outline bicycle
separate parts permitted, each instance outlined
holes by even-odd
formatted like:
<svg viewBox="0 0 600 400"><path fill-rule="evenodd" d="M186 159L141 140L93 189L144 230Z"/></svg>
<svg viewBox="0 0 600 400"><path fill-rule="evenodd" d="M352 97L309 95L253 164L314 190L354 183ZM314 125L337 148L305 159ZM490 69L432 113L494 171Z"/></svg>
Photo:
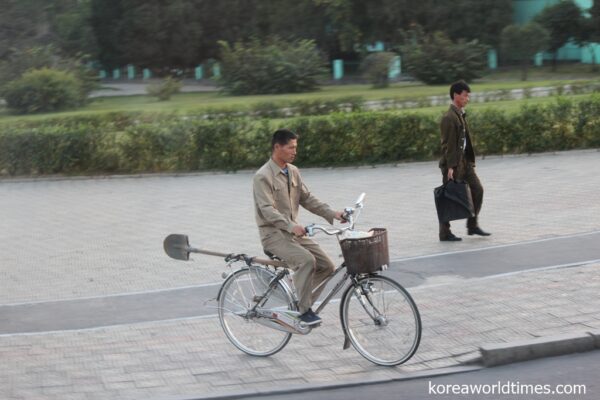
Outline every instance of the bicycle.
<svg viewBox="0 0 600 400"><path fill-rule="evenodd" d="M340 290L347 284L340 301L340 317L345 339L343 349L349 348L350 344L365 358L378 365L393 366L404 363L414 355L420 343L422 326L418 308L409 293L396 281L379 273L388 266L387 230L383 229L374 229L365 237L360 238L354 226L363 207L364 193L356 200L355 206L344 209L344 217L348 224L345 228L331 229L313 224L306 227L308 237L320 232L337 236L345 261L320 285L325 285L344 271L343 276L327 294L314 313L319 314ZM227 274L217 296L219 321L227 337L234 346L245 353L255 356L270 356L282 350L290 340L293 334L305 335L318 326L307 326L299 320L298 302L288 268L284 262L273 255L266 259L239 254L227 254L190 247L188 236L179 234L171 234L164 240L164 249L171 258L188 261L190 253L196 253L224 257L229 269L237 261L244 264L241 268Z"/></svg>

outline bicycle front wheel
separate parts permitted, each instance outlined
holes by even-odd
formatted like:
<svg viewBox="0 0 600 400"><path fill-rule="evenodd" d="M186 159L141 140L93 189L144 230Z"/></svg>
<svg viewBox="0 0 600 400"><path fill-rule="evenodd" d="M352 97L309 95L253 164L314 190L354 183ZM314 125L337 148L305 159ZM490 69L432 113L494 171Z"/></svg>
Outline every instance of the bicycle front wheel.
<svg viewBox="0 0 600 400"><path fill-rule="evenodd" d="M257 296L262 296L267 289L269 282L265 277L266 271L257 272L246 269L242 269L229 276L222 286L219 296L219 317L221 325L226 335L233 345L245 353L255 356L268 356L276 353L286 346L291 337L291 333L280 331L261 324L248 312L254 307ZM295 310L295 306L289 293L279 282L263 307L271 309L288 310Z"/></svg>
<svg viewBox="0 0 600 400"><path fill-rule="evenodd" d="M421 320L417 307L409 293L399 284L390 278L376 275L359 278L354 284L348 287L343 296L340 307L341 319L343 329L353 346L362 356L376 364L387 366L399 365L410 359L414 354L419 346L421 335Z"/></svg>

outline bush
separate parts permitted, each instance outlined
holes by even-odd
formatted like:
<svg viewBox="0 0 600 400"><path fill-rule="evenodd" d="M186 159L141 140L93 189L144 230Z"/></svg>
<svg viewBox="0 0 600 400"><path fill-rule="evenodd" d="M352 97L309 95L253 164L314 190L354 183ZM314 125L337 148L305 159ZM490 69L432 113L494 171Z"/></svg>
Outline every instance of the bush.
<svg viewBox="0 0 600 400"><path fill-rule="evenodd" d="M411 75L427 84L446 84L461 79L468 81L481 77L487 68L487 47L479 44L475 41L467 42L463 40L453 43L443 32L436 32L429 35L425 35L418 32L413 32L410 39L406 40L406 44L402 48L403 60L407 70Z"/></svg>
<svg viewBox="0 0 600 400"><path fill-rule="evenodd" d="M4 60L0 61L0 82L7 83L19 79L24 72L33 69L50 68L55 66L56 50L51 46L40 46L24 49L16 49L9 54Z"/></svg>
<svg viewBox="0 0 600 400"><path fill-rule="evenodd" d="M282 124L265 119L227 117L215 120L160 114L135 114L116 113L107 115L64 118L2 125L0 131L0 175L125 173L255 169L269 158L271 133ZM301 150L298 163L304 166L334 166L435 159L439 156L439 122L441 115L380 112L355 112L286 119L286 126L301 135ZM525 107L513 113L492 109L471 113L471 126L478 156L491 154L524 153L600 147L600 95L594 95L590 99L577 102L560 98L555 103Z"/></svg>
<svg viewBox="0 0 600 400"><path fill-rule="evenodd" d="M29 113L55 111L63 109L76 107L84 103L86 98L80 82L73 74L69 72L46 68L31 70L23 74L21 78L11 82L4 88L3 94L8 107L20 113Z"/></svg>
<svg viewBox="0 0 600 400"><path fill-rule="evenodd" d="M161 101L165 101L170 99L173 94L179 93L182 86L181 82L177 80L170 77L166 77L160 84L151 84L147 86L146 90L149 95L153 97L157 97Z"/></svg>
<svg viewBox="0 0 600 400"><path fill-rule="evenodd" d="M24 72L46 68L63 71L70 73L79 81L79 87L81 102L85 101L90 93L98 87L98 79L94 70L85 65L86 57L82 56L75 58L66 58L57 56L57 50L51 45L45 46L21 49L16 49L4 60L0 61L0 93L3 94L5 85L1 84L2 83L6 84L19 79Z"/></svg>
<svg viewBox="0 0 600 400"><path fill-rule="evenodd" d="M389 74L390 64L396 53L386 52L377 52L369 55L362 62L360 68L368 82L372 84L374 88L384 88L389 86Z"/></svg>
<svg viewBox="0 0 600 400"><path fill-rule="evenodd" d="M219 81L224 90L232 94L266 94L303 92L314 90L317 86L317 80L319 76L325 73L322 67L324 63L313 41L307 40L299 40L292 42L285 42L279 39L272 39L265 43L255 39L247 43L238 42L232 47L225 42L220 42L221 48L221 56L222 76Z"/></svg>

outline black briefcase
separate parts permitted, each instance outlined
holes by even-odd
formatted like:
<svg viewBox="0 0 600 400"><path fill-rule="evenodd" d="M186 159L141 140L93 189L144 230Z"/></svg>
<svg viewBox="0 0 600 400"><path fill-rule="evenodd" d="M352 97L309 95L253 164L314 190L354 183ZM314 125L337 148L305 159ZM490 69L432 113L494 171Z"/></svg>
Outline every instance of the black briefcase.
<svg viewBox="0 0 600 400"><path fill-rule="evenodd" d="M434 189L434 196L439 222L443 223L455 220L468 218L475 216L473 203L470 189L467 183L450 180L445 184Z"/></svg>

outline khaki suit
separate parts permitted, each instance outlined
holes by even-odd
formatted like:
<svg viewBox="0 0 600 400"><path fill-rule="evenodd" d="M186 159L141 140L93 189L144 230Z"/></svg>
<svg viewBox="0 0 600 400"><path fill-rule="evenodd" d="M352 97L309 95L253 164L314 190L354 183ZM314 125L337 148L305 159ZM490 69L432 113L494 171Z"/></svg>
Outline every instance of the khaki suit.
<svg viewBox="0 0 600 400"><path fill-rule="evenodd" d="M454 169L454 179L468 183L470 188L474 206L475 216L467 220L467 228L474 228L478 226L477 217L482 206L483 194L483 188L475 171L475 155L471 140L469 126L465 115L452 103L449 109L443 117L441 123L441 133L442 155L439 164L443 177L443 184L448 181L447 175L449 167ZM440 237L448 235L450 231L450 223L440 223Z"/></svg>
<svg viewBox="0 0 600 400"><path fill-rule="evenodd" d="M294 272L293 278L299 301L299 310L302 314L309 309L325 287L312 294L313 289L326 279L335 269L334 264L317 243L306 237L296 238L292 233L292 228L297 224L297 218L300 205L309 211L326 219L329 223L333 223L335 211L312 195L304 183L297 167L288 163L288 177L274 161L271 159L255 173L253 184L253 191L255 207L255 216L262 244L264 249L276 255L285 261Z"/></svg>

